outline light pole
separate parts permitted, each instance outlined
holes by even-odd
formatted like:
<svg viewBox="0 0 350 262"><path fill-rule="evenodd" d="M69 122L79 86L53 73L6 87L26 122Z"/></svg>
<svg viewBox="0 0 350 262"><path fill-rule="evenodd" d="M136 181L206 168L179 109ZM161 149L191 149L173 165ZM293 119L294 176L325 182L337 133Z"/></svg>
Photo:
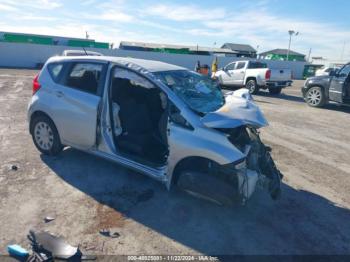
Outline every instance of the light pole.
<svg viewBox="0 0 350 262"><path fill-rule="evenodd" d="M293 30L289 30L288 32L290 37L289 38L289 44L287 54L287 61L289 61L289 56L291 44L291 40L293 35L297 36L299 33L300 32L296 32Z"/></svg>

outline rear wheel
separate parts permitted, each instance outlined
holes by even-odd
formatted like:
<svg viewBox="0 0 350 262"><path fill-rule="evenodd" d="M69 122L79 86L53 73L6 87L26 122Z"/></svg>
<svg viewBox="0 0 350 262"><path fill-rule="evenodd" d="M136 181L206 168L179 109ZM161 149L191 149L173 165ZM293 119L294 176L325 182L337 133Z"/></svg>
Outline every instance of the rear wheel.
<svg viewBox="0 0 350 262"><path fill-rule="evenodd" d="M283 88L280 87L276 88L269 88L269 93L273 95L277 95L281 93L282 89Z"/></svg>
<svg viewBox="0 0 350 262"><path fill-rule="evenodd" d="M45 116L38 116L33 119L31 125L31 132L33 141L38 150L44 154L49 155L57 155L62 151L63 147L60 140L58 132L54 124L51 119Z"/></svg>
<svg viewBox="0 0 350 262"><path fill-rule="evenodd" d="M259 90L259 88L256 82L256 80L252 79L250 80L246 83L245 87L249 90L250 94L257 94Z"/></svg>
<svg viewBox="0 0 350 262"><path fill-rule="evenodd" d="M305 98L308 105L314 107L321 107L325 104L326 100L324 93L321 87L316 86L311 88L307 91Z"/></svg>

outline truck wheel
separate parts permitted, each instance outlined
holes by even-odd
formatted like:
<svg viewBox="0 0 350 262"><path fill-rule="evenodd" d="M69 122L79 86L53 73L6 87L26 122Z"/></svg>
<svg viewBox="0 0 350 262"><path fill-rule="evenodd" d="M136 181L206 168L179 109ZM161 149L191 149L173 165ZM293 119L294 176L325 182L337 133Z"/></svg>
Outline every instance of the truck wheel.
<svg viewBox="0 0 350 262"><path fill-rule="evenodd" d="M324 92L321 87L317 86L311 88L306 92L306 96L305 96L307 104L312 107L321 107L325 105L326 100Z"/></svg>
<svg viewBox="0 0 350 262"><path fill-rule="evenodd" d="M256 82L256 80L252 79L250 80L246 83L245 87L249 90L250 94L257 94L259 90L259 88Z"/></svg>
<svg viewBox="0 0 350 262"><path fill-rule="evenodd" d="M283 88L280 87L276 88L269 88L269 93L273 95L277 95L281 93L282 89Z"/></svg>

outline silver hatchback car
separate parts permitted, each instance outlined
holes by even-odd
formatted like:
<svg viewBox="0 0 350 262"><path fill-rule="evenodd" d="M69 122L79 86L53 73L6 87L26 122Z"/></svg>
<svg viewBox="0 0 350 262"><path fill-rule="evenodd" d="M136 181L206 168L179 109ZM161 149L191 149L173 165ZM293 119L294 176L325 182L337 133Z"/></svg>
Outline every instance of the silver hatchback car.
<svg viewBox="0 0 350 262"><path fill-rule="evenodd" d="M257 185L261 185L268 190L274 200L279 197L282 175L275 166L270 154L270 149L263 144L259 137L258 129L267 125L267 121L250 96L248 90L243 89L223 95L217 84L210 79L181 67L156 61L113 57L82 56L78 57L54 57L49 59L33 82L33 95L28 107L29 130L35 145L43 154L54 155L59 153L67 146L88 152L120 164L149 176L165 184L168 189L175 185L193 195L226 205L239 201L245 203L251 196Z"/></svg>

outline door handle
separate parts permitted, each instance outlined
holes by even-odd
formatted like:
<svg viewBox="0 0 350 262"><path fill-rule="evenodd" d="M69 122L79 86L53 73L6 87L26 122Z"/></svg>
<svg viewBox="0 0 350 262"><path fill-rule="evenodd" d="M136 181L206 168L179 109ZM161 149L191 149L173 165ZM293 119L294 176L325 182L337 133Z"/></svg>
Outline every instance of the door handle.
<svg viewBox="0 0 350 262"><path fill-rule="evenodd" d="M239 72L242 74L244 74L244 71Z"/></svg>
<svg viewBox="0 0 350 262"><path fill-rule="evenodd" d="M63 97L64 95L65 94L61 91L56 91L56 96L59 97Z"/></svg>

